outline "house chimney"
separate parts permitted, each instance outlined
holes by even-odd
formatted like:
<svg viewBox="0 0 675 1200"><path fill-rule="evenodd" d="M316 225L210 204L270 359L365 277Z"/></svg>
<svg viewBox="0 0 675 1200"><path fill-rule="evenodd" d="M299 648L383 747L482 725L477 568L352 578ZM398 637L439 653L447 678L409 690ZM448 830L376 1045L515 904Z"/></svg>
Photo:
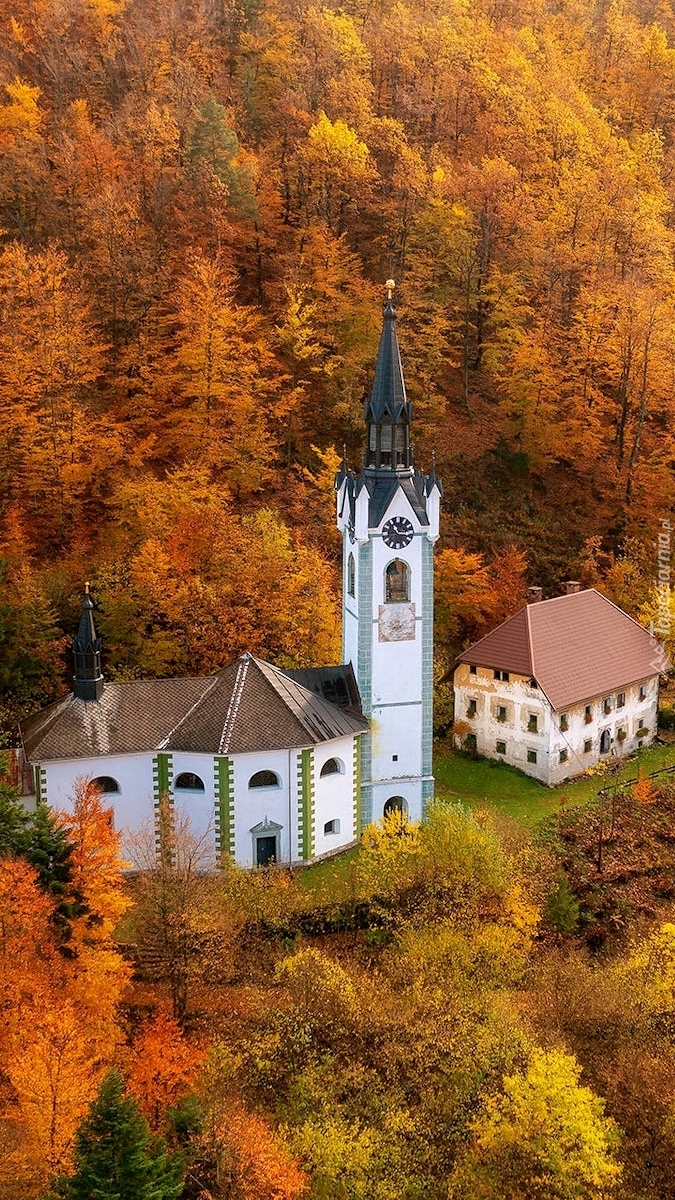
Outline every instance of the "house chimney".
<svg viewBox="0 0 675 1200"><path fill-rule="evenodd" d="M564 594L567 595L575 594L581 591L581 584L579 581L569 580L564 583Z"/></svg>
<svg viewBox="0 0 675 1200"><path fill-rule="evenodd" d="M527 593L527 603L530 604L536 603L542 600L543 592L543 588L539 586L529 586Z"/></svg>

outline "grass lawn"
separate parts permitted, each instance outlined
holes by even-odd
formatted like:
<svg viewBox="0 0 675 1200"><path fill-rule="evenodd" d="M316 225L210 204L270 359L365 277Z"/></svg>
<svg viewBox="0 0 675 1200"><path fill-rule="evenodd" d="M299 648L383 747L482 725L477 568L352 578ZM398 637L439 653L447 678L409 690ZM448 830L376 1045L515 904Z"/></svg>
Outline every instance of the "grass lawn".
<svg viewBox="0 0 675 1200"><path fill-rule="evenodd" d="M603 785L602 777L595 775L563 784L556 788L548 788L505 764L492 760L472 759L448 750L437 752L434 762L437 795L442 798L458 798L472 806L488 806L530 828L536 826L543 817L559 809L562 801L567 807L578 806L593 797ZM675 744L663 746L654 746L636 755L627 761L620 778L629 779L636 777L639 765L649 773L675 764Z"/></svg>
<svg viewBox="0 0 675 1200"><path fill-rule="evenodd" d="M434 759L436 794L439 798L458 799L472 807L490 807L501 815L513 819L526 829L534 829L543 818L559 809L563 802L567 808L579 806L595 796L603 784L603 776L584 777L556 788L548 788L513 768L499 761L469 758L448 749L437 749ZM299 882L312 904L322 905L346 899L349 895L359 848L354 847L344 853L304 869L299 875ZM675 743L663 746L655 746L627 760L619 778L630 779L636 778L639 766L649 773L675 764Z"/></svg>

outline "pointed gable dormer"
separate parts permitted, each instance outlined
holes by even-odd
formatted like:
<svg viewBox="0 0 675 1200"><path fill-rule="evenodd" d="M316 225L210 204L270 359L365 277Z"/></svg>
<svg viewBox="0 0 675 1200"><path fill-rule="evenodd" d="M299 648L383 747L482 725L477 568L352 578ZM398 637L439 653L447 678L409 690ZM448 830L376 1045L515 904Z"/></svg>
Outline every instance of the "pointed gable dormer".
<svg viewBox="0 0 675 1200"><path fill-rule="evenodd" d="M89 591L89 584L86 583L79 624L78 632L72 644L75 670L73 680L73 690L76 698L86 701L99 701L103 690L103 678L101 668L101 639L97 636L93 614L93 604Z"/></svg>
<svg viewBox="0 0 675 1200"><path fill-rule="evenodd" d="M388 295L383 314L383 324L371 396L365 407L365 416L367 436L364 464L366 469L393 471L411 470L412 460L410 436L411 406L407 399L396 329L396 310L393 304L394 280L388 280L386 284Z"/></svg>

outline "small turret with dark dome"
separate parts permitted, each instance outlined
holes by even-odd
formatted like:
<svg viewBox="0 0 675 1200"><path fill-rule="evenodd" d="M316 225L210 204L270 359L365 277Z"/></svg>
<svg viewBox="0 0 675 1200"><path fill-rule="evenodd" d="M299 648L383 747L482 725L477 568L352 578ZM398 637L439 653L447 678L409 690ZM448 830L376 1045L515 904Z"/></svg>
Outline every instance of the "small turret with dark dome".
<svg viewBox="0 0 675 1200"><path fill-rule="evenodd" d="M96 631L93 614L94 607L89 591L89 583L86 583L82 605L78 632L72 644L75 670L73 679L74 685L73 691L76 697L85 701L98 701L102 695L104 683L101 668L101 640Z"/></svg>

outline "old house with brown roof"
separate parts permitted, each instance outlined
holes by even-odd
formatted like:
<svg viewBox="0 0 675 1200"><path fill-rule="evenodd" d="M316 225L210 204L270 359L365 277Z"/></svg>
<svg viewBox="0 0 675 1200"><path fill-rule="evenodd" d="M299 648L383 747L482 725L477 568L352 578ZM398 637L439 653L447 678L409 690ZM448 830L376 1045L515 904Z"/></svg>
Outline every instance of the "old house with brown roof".
<svg viewBox="0 0 675 1200"><path fill-rule="evenodd" d="M604 758L628 754L651 742L656 734L659 676L665 667L659 646L649 632L595 589L577 590L579 585L570 585L568 594L548 600L531 603L460 654L454 671L455 737L457 744L514 765L549 786L580 774Z"/></svg>

